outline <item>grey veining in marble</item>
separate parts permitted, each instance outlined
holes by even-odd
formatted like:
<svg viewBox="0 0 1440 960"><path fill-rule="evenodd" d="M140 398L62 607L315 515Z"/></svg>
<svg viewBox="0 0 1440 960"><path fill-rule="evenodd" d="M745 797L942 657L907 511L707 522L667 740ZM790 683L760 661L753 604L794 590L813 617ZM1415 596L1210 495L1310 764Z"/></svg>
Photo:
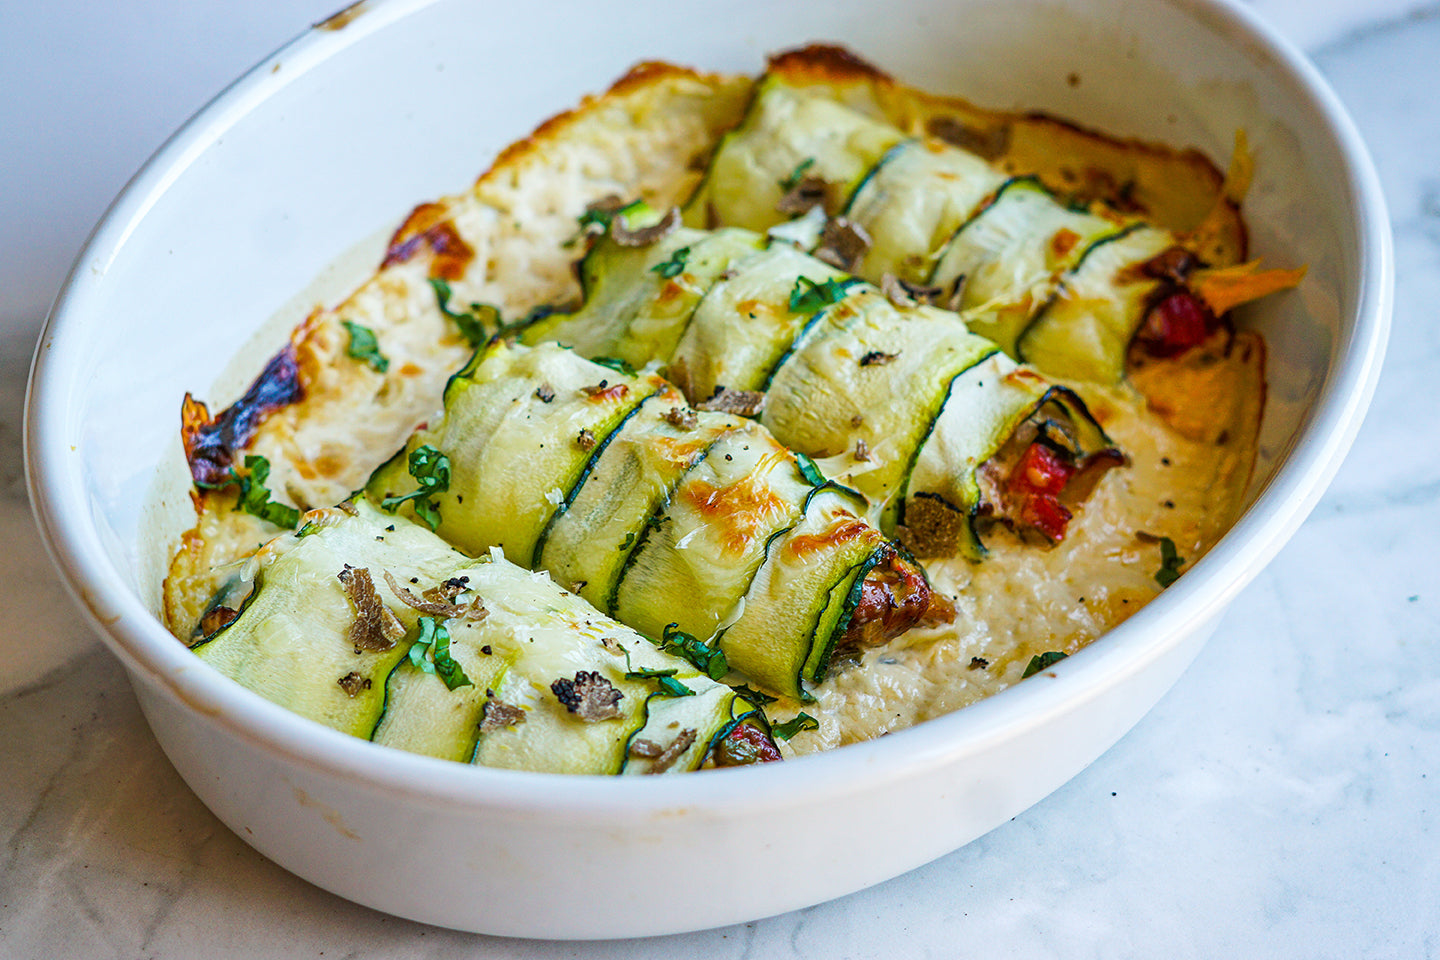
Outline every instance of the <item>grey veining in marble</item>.
<svg viewBox="0 0 1440 960"><path fill-rule="evenodd" d="M599 944L527 943L464 935L389 918L325 894L268 863L215 821L173 772L148 732L118 664L92 638L51 571L29 517L19 473L19 420L25 370L38 319L7 319L0 335L0 648L9 667L0 678L0 958L629 958L1062 957L1071 960L1120 957L1440 958L1440 583L1434 557L1440 502L1440 434L1428 405L1440 362L1440 10L1397 1L1377 5L1261 0L1256 9L1295 31L1353 113L1377 160L1395 223L1399 277L1393 341L1374 407L1333 487L1287 548L1237 601L1191 670L1150 716L1093 766L1033 809L970 845L904 877L836 902L742 926L671 938ZM857 830L873 819L857 810Z"/></svg>

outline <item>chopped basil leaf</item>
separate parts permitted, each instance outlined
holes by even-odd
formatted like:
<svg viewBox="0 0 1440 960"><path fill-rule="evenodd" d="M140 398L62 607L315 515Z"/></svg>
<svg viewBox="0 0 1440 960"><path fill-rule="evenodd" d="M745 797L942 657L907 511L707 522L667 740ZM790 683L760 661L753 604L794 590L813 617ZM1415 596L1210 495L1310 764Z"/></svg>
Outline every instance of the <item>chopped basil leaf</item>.
<svg viewBox="0 0 1440 960"><path fill-rule="evenodd" d="M428 498L432 495L448 490L451 469L448 457L433 446L427 444L418 447L409 454L408 463L409 472L419 485L417 490L402 496L386 497L381 504L383 509L393 512L404 502L414 500L414 512L433 530L438 528L440 517L438 504Z"/></svg>
<svg viewBox="0 0 1440 960"><path fill-rule="evenodd" d="M777 182L783 191L787 193L799 185L807 172L816 162L815 157L808 157L803 160L782 180Z"/></svg>
<svg viewBox="0 0 1440 960"><path fill-rule="evenodd" d="M1171 585L1180 577L1180 569L1184 562L1184 558L1179 556L1175 545L1172 539L1168 537L1161 537L1160 542L1161 566L1155 575L1155 580L1163 588Z"/></svg>
<svg viewBox="0 0 1440 960"><path fill-rule="evenodd" d="M454 311L448 306L452 293L449 283L442 278L430 278L430 283L435 291L440 310L447 317L452 320L470 345L477 347L485 343L491 336L508 329L498 308L492 305L472 302L468 311Z"/></svg>
<svg viewBox="0 0 1440 960"><path fill-rule="evenodd" d="M680 274L684 269L691 251L689 245L676 249L670 258L650 268L651 272L655 272L665 279L670 279Z"/></svg>
<svg viewBox="0 0 1440 960"><path fill-rule="evenodd" d="M599 207L593 207L584 211L577 218L577 223L582 231L591 226L598 226L608 230L615 215L621 211L617 209L606 209Z"/></svg>
<svg viewBox="0 0 1440 960"><path fill-rule="evenodd" d="M694 696L696 692L671 676L660 676L658 680L661 695L675 697Z"/></svg>
<svg viewBox="0 0 1440 960"><path fill-rule="evenodd" d="M348 321L341 321L349 336L347 352L349 357L367 363L376 373L385 373L389 366L389 361L380 351L378 341L374 333L370 328Z"/></svg>
<svg viewBox="0 0 1440 960"><path fill-rule="evenodd" d="M718 646L712 647L692 635L678 629L678 623L669 623L664 629L659 645L662 650L683 657L712 680L719 680L729 672L728 661L723 651Z"/></svg>
<svg viewBox="0 0 1440 960"><path fill-rule="evenodd" d="M270 500L271 494L266 485L271 467L267 459L258 455L247 455L244 462L246 475L235 475L240 489L236 508L282 528L292 529L298 524L301 514L299 509Z"/></svg>
<svg viewBox="0 0 1440 960"><path fill-rule="evenodd" d="M419 617L418 624L420 631L419 636L407 653L407 657L416 668L439 677L451 691L463 686L472 685L472 681L467 677L459 663L452 658L449 651L451 639L447 629L431 617Z"/></svg>
<svg viewBox="0 0 1440 960"><path fill-rule="evenodd" d="M849 289L863 282L855 278L833 279L818 283L805 276L798 276L790 293L788 305L791 312L799 314L812 314L826 307L837 303L845 297Z"/></svg>
<svg viewBox="0 0 1440 960"><path fill-rule="evenodd" d="M642 667L642 668L628 670L624 675L626 679L636 680L655 679L663 677L672 677L678 672L678 668L656 669Z"/></svg>
<svg viewBox="0 0 1440 960"><path fill-rule="evenodd" d="M819 724L816 719L802 711L789 721L773 725L771 732L778 739L788 741L799 732L819 729Z"/></svg>
<svg viewBox="0 0 1440 960"><path fill-rule="evenodd" d="M622 359L611 357L596 357L591 359L591 362L605 367L628 376L635 376L637 371L627 362Z"/></svg>
<svg viewBox="0 0 1440 960"><path fill-rule="evenodd" d="M811 458L802 453L796 452L796 457L799 470L804 480L814 486L819 486L827 482L825 478Z"/></svg>
<svg viewBox="0 0 1440 960"><path fill-rule="evenodd" d="M635 533L632 531L627 533L624 540L620 544L617 549L622 550L628 550L635 541Z"/></svg>
<svg viewBox="0 0 1440 960"><path fill-rule="evenodd" d="M767 705L773 703L778 702L778 698L759 691L747 685L735 685L732 688L736 693L755 704L761 706Z"/></svg>
<svg viewBox="0 0 1440 960"><path fill-rule="evenodd" d="M1067 654L1057 651L1049 651L1042 654L1036 655L1031 658L1022 675L1022 679L1027 678L1054 665L1062 660L1067 658Z"/></svg>

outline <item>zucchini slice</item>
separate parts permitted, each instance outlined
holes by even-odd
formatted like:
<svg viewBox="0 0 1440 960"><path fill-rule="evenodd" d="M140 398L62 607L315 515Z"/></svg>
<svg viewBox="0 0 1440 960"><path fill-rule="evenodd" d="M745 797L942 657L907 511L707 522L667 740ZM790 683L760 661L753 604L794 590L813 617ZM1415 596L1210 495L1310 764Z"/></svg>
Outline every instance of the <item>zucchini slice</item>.
<svg viewBox="0 0 1440 960"><path fill-rule="evenodd" d="M806 325L810 315L790 310L790 296L801 276L815 283L844 279L849 275L785 244L774 244L734 264L726 276L718 281L700 302L691 322L666 365L667 376L689 396L700 402L709 398L721 387L737 390L763 390L773 370Z"/></svg>
<svg viewBox="0 0 1440 960"><path fill-rule="evenodd" d="M649 635L658 637L668 624L702 639L711 637L738 608L764 556L766 543L773 534L794 525L800 518L811 483L803 477L794 455L752 421L719 436L702 460L685 473L664 511L648 523L625 567L607 608L614 617Z"/></svg>
<svg viewBox="0 0 1440 960"><path fill-rule="evenodd" d="M995 341L1006 352L1016 357L1016 340L1055 294L1062 273L1074 265L1095 242L1122 229L1110 220L1063 206L1033 177L1009 179L988 204L955 232L937 262L929 283L948 291L963 283L959 305L970 329Z"/></svg>
<svg viewBox="0 0 1440 960"><path fill-rule="evenodd" d="M1102 238L1091 244L1075 267L1063 279L1055 296L1019 339L1017 349L1019 358L1059 377L1103 383L1117 383L1124 378L1127 350L1161 281L1144 275L1137 267L1176 245L1170 232L1141 226Z"/></svg>
<svg viewBox="0 0 1440 960"><path fill-rule="evenodd" d="M386 682L384 710L370 737L374 742L406 751L459 762L471 762L484 717L488 690L499 687L509 663L501 656L484 654L472 623L462 622L445 625L451 640L449 650L451 657L460 664L470 684L452 690L439 678L403 657L392 670Z"/></svg>
<svg viewBox="0 0 1440 960"><path fill-rule="evenodd" d="M846 218L863 226L872 242L854 270L857 274L876 280L888 273L917 285L928 282L942 248L988 196L1001 186L1005 179L980 158L932 138L906 140L890 150L856 192L844 214Z"/></svg>
<svg viewBox="0 0 1440 960"><path fill-rule="evenodd" d="M235 620L195 650L202 659L282 706L356 736L430 756L533 771L599 774L674 772L700 767L712 747L740 721L764 727L763 715L751 701L558 587L548 576L524 571L499 557L467 558L419 525L387 515L359 496L341 507L311 512L306 528L274 539L259 553L252 600ZM334 574L346 565L369 572L376 600L399 620L404 635L384 650L356 652L350 633L357 609ZM441 656L418 641L421 612L414 603L429 606L431 631L444 630L450 658L464 674L441 679ZM602 696L587 700L574 690L587 684ZM678 749L663 753L685 729L691 732ZM660 749L636 750L641 737ZM450 600L436 599L435 589L444 585Z"/></svg>
<svg viewBox="0 0 1440 960"><path fill-rule="evenodd" d="M954 314L928 307L898 308L871 287L852 293L826 312L793 355L775 373L760 420L776 436L811 457L824 458L855 450L857 440L865 443L865 469L853 471L849 481L875 504L888 504L898 491L924 439L944 403L951 378L996 350L992 343L967 331Z"/></svg>
<svg viewBox="0 0 1440 960"><path fill-rule="evenodd" d="M563 349L529 350L497 340L482 350L446 385L444 418L413 435L402 452L374 473L365 490L377 502L404 496L417 488L404 469L409 453L428 445L450 458L449 488L426 497L439 513L438 534L461 549L474 554L498 544L513 563L530 566L539 540L559 507L570 499L596 449L643 399L665 386L658 376L630 377L584 362ZM406 516L413 516L413 501L399 507Z"/></svg>
<svg viewBox="0 0 1440 960"><path fill-rule="evenodd" d="M843 208L858 185L886 152L905 136L890 124L867 117L823 96L797 90L773 75L760 80L750 108L739 126L723 138L712 159L707 174L685 209L685 223L702 228L721 224L763 231L790 218L776 207L791 186L802 177L814 177L825 184L825 210L832 215Z"/></svg>
<svg viewBox="0 0 1440 960"><path fill-rule="evenodd" d="M847 598L864 562L888 546L883 535L863 519L867 506L863 497L854 491L829 482L811 491L802 520L793 526L773 535L766 544L764 560L747 590L742 615L716 637L731 666L763 686L798 699L809 699L804 683L824 680L836 639L844 627L849 606L836 598Z"/></svg>
<svg viewBox="0 0 1440 960"><path fill-rule="evenodd" d="M702 298L733 261L751 255L763 246L764 238L744 230L699 231L680 228L648 246L624 247L608 235L599 239L581 262L580 273L585 299L582 307L574 313L549 315L526 329L520 339L529 345L553 339L571 346L586 357L614 357L638 369L655 357L671 355Z"/></svg>
<svg viewBox="0 0 1440 960"><path fill-rule="evenodd" d="M671 386L649 397L610 439L593 464L585 482L563 512L557 514L538 549L535 566L549 571L555 579L599 608L606 609L627 560L651 517L660 516L684 473L705 457L719 436L743 426L745 421L718 413L699 418L688 410L684 397Z"/></svg>

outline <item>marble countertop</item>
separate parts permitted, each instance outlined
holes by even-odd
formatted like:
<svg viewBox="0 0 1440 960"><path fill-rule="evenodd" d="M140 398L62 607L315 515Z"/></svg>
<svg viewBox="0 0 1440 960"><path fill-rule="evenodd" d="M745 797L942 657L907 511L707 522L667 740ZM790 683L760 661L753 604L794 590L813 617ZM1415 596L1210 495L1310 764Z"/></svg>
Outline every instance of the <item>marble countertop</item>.
<svg viewBox="0 0 1440 960"><path fill-rule="evenodd" d="M0 958L252 958L865 957L1440 957L1440 592L1429 528L1440 516L1440 435L1413 403L1440 372L1440 327L1432 319L1440 281L1440 12L1405 0L1260 0L1255 5L1312 56L1355 117L1376 158L1395 226L1398 282L1393 340L1371 414L1331 490L1285 550L1238 599L1194 665L1154 711L1100 760L1037 806L964 848L890 882L830 903L745 925L673 937L592 944L511 941L427 927L354 906L295 878L252 851L202 807L159 752L117 662L83 624L52 570L30 516L21 467L20 422L29 356L45 310L91 224L146 154L225 82L334 6L334 0L291 0L226 8L164 0L103 10L72 0L0 10L0 357L0 649L7 665L0 683Z"/></svg>

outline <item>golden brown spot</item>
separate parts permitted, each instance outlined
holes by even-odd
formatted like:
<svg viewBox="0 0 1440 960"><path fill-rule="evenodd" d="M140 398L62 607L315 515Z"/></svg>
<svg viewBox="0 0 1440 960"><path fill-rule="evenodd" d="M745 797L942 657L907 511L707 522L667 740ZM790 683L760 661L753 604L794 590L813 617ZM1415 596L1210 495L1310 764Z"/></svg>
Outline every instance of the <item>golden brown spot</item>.
<svg viewBox="0 0 1440 960"><path fill-rule="evenodd" d="M313 26L317 29L332 31L338 31L347 26L367 10L367 0L357 0Z"/></svg>
<svg viewBox="0 0 1440 960"><path fill-rule="evenodd" d="M687 293L687 289L675 279L668 279L662 285L657 298L657 303L667 305L683 298Z"/></svg>
<svg viewBox="0 0 1440 960"><path fill-rule="evenodd" d="M667 465L677 470L686 468L694 462L697 456L709 446L713 438L708 437L690 438L675 438L661 435L653 437L647 446Z"/></svg>
<svg viewBox="0 0 1440 960"><path fill-rule="evenodd" d="M199 628L201 635L207 637L212 635L235 620L239 616L238 611L223 605L216 605L206 612L200 621Z"/></svg>
<svg viewBox="0 0 1440 960"><path fill-rule="evenodd" d="M784 74L789 78L815 81L860 79L892 83L891 77L844 47L826 44L812 44L782 52L771 57L768 62L767 71L774 74Z"/></svg>
<svg viewBox="0 0 1440 960"><path fill-rule="evenodd" d="M327 451L315 458L313 462L318 475L329 477L338 477L350 467L350 463L347 458L332 451Z"/></svg>
<svg viewBox="0 0 1440 960"><path fill-rule="evenodd" d="M773 320L778 320L789 316L788 310L780 310L774 302L757 299L748 299L738 303L736 307L737 312L753 319L763 317Z"/></svg>
<svg viewBox="0 0 1440 960"><path fill-rule="evenodd" d="M596 404L622 401L628 394L629 390L628 386L622 383L611 384L603 380L599 384L580 388L589 401Z"/></svg>
<svg viewBox="0 0 1440 960"><path fill-rule="evenodd" d="M1004 379L1007 383L1019 385L1027 382L1036 383L1045 383L1045 379L1033 370L1027 367L1018 367L1006 374Z"/></svg>
<svg viewBox="0 0 1440 960"><path fill-rule="evenodd" d="M715 529L723 549L735 553L743 552L760 535L770 529L775 518L786 513L787 503L764 482L763 465L754 472L727 486L720 487L703 480L694 480L681 487L680 496Z"/></svg>
<svg viewBox="0 0 1440 960"><path fill-rule="evenodd" d="M873 534L878 541L878 533L869 524L855 517L841 516L829 530L819 534L802 534L792 537L785 546L787 557L793 560L802 560L832 547L837 547Z"/></svg>
<svg viewBox="0 0 1440 960"><path fill-rule="evenodd" d="M1052 256L1056 259L1061 259L1067 256L1074 248L1081 238L1076 232L1067 228L1062 228L1052 236L1050 243Z"/></svg>
<svg viewBox="0 0 1440 960"><path fill-rule="evenodd" d="M423 203L415 208L391 239L382 268L410 261L423 249L428 248L432 255L429 271L430 276L452 281L460 279L475 255L474 250L461 237L450 220L448 207L439 203Z"/></svg>

